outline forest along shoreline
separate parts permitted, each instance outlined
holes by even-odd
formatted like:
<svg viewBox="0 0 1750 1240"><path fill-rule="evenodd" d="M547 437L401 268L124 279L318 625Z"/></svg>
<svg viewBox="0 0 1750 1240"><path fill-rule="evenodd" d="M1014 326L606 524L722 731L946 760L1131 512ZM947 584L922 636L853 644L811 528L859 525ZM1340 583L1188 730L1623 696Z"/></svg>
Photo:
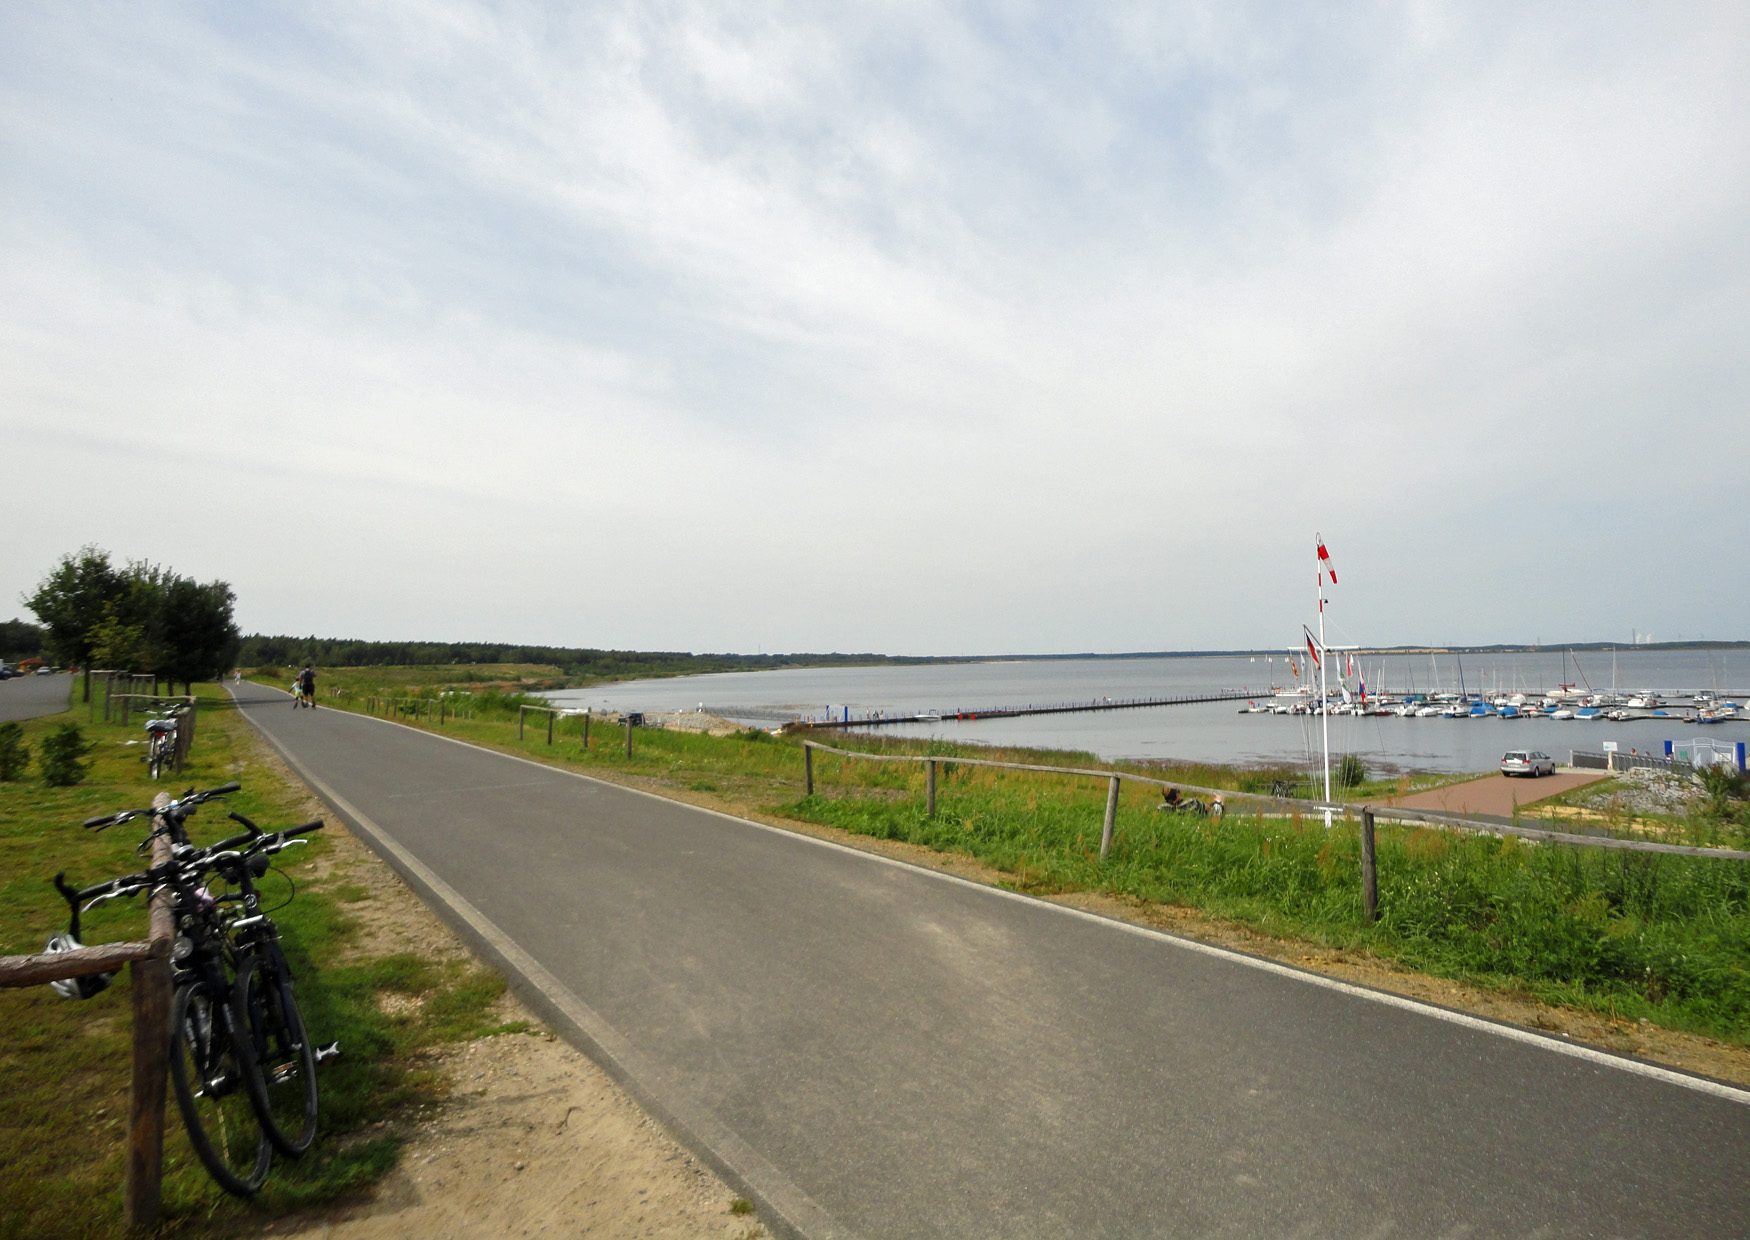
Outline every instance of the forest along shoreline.
<svg viewBox="0 0 1750 1240"><path fill-rule="evenodd" d="M1096 856L1105 782L956 766L954 756L984 756L1061 765L1100 765L1203 786L1258 792L1305 771L1239 769L1187 764L1098 764L1087 754L985 749L934 742L844 738L859 750L939 756L939 814L924 816L921 764L876 763L816 754L816 794L803 795L801 742L694 712L672 712L663 728L634 728L633 755L626 757L624 728L597 715L586 743L581 716L557 718L551 745L541 713L517 736L520 706L549 707L505 685L458 687L452 669L346 669L328 675L324 705L375 711L413 726L692 803L1386 990L1734 1082L1750 1084L1750 991L1710 980L1746 976L1750 939L1750 885L1742 863L1556 847L1422 828L1379 827L1382 920L1370 927L1360 919L1357 839L1353 824L1326 831L1314 820L1228 815L1223 821L1158 813L1158 791L1124 783L1112 857ZM1750 824L1743 788L1704 792L1663 813L1634 809L1635 780L1622 776L1561 796L1540 815L1585 815L1619 834L1744 848ZM1348 796L1382 801L1468 777L1406 776L1361 782ZM1530 973L1503 966L1516 958L1548 966ZM418 712L383 705L391 698L433 706ZM1452 900L1470 900L1470 913L1453 923Z"/></svg>

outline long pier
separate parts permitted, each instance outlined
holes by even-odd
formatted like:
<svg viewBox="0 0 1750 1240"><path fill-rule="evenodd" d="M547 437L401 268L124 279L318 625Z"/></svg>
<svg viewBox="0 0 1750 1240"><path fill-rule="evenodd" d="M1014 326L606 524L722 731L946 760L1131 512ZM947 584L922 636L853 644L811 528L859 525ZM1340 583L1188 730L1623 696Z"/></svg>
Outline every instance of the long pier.
<svg viewBox="0 0 1750 1240"><path fill-rule="evenodd" d="M1036 715L1116 710L1253 700L1272 695L1255 690L1229 690L1213 694L1123 699L1100 698L1092 701L1020 706L997 706L897 714L875 711L853 712L847 707L841 717L797 718L786 724L786 729L835 729L1017 717ZM730 708L724 708L731 718L736 716Z"/></svg>

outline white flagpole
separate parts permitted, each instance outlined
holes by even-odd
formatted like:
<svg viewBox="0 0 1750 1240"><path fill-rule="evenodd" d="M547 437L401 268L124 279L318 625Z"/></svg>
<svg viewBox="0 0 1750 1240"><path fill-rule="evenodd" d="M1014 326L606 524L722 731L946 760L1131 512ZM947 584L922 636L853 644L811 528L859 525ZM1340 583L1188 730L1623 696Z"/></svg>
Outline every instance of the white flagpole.
<svg viewBox="0 0 1750 1240"><path fill-rule="evenodd" d="M1320 656L1320 704L1323 740L1323 759L1324 799L1328 807L1331 801L1331 783L1329 741L1329 705L1326 672L1328 656L1325 640L1322 585L1324 565L1316 558L1318 589L1318 612ZM1324 812L1324 825L1328 830L1332 825L1332 811L1328 808ZM1318 535L1318 543L1322 547L1322 535Z"/></svg>

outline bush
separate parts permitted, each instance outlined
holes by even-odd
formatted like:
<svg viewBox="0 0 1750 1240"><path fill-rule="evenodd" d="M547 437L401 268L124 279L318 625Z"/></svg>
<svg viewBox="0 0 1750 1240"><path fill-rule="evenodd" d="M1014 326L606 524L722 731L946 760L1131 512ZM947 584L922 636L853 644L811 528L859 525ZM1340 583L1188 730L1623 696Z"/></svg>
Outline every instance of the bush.
<svg viewBox="0 0 1750 1240"><path fill-rule="evenodd" d="M1704 766L1697 774L1709 798L1706 812L1713 817L1729 820L1733 815L1732 802L1750 799L1750 775L1730 766L1716 765Z"/></svg>
<svg viewBox="0 0 1750 1240"><path fill-rule="evenodd" d="M1352 753L1343 757L1335 773L1334 781L1339 788L1348 789L1357 787L1366 781L1368 773L1364 764L1360 757Z"/></svg>
<svg viewBox="0 0 1750 1240"><path fill-rule="evenodd" d="M41 742L39 770L44 783L51 786L72 786L82 781L88 769L88 764L82 760L96 746L85 741L80 725L70 722L62 726Z"/></svg>
<svg viewBox="0 0 1750 1240"><path fill-rule="evenodd" d="M22 726L15 722L0 724L0 782L11 782L21 778L29 762L29 746L22 740Z"/></svg>

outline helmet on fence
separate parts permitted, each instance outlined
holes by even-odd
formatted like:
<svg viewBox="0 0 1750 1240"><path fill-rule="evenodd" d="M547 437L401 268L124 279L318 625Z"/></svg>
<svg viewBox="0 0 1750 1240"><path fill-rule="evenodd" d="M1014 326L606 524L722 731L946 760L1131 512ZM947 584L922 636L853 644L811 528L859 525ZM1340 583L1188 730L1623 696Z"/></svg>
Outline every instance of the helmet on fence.
<svg viewBox="0 0 1750 1240"><path fill-rule="evenodd" d="M103 973L57 980L49 983L52 990L62 998L71 999L88 999L108 987L113 974ZM50 954L75 950L84 946L69 934L56 934L49 939L44 952Z"/></svg>

